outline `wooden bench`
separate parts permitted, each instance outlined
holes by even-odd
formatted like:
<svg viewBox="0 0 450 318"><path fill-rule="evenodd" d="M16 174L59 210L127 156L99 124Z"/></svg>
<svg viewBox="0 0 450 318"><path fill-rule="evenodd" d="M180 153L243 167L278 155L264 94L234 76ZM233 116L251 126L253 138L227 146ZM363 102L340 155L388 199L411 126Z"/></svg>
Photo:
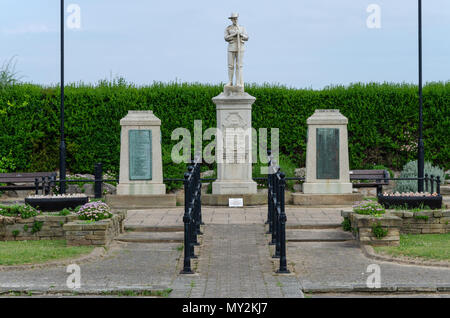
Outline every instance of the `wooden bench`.
<svg viewBox="0 0 450 318"><path fill-rule="evenodd" d="M352 182L354 188L358 188L375 187L377 188L377 196L382 193L382 185L388 185L390 176L388 171L384 170L350 170L350 181L370 181L368 182Z"/></svg>
<svg viewBox="0 0 450 318"><path fill-rule="evenodd" d="M29 173L0 173L0 184L0 190L36 190L36 194L38 194L38 190L42 189L47 195L50 191L50 188L55 185L56 179L56 172L31 172ZM7 185L1 185L1 184L6 184Z"/></svg>

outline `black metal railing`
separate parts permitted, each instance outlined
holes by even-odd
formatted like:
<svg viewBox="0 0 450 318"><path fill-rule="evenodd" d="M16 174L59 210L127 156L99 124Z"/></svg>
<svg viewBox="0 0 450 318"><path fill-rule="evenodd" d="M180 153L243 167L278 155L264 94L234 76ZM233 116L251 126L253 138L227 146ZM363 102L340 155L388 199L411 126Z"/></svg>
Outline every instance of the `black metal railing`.
<svg viewBox="0 0 450 318"><path fill-rule="evenodd" d="M192 258L196 258L194 246L199 245L197 236L202 234L200 230L200 225L202 224L201 205L201 184L200 173L201 163L196 160L188 167L188 171L184 175L184 190L185 198L183 222L184 224L184 257L183 268L180 274L192 274L191 261Z"/></svg>
<svg viewBox="0 0 450 318"><path fill-rule="evenodd" d="M440 176L437 176L425 174L425 178L412 177L414 178L395 178L377 179L377 182L382 181L391 181L389 180L398 181L409 181L407 180L415 181L424 180L425 186L425 192L434 193L436 192L439 196L440 195L440 191L441 181Z"/></svg>
<svg viewBox="0 0 450 318"><path fill-rule="evenodd" d="M271 159L269 152L269 162L270 164L268 168L268 217L267 223L269 224L269 229L268 233L272 235L270 244L275 246L275 252L272 258L279 258L279 268L276 273L290 273L287 268L286 247L286 223L287 219L285 211L285 192L286 180L285 175L275 163L272 157Z"/></svg>

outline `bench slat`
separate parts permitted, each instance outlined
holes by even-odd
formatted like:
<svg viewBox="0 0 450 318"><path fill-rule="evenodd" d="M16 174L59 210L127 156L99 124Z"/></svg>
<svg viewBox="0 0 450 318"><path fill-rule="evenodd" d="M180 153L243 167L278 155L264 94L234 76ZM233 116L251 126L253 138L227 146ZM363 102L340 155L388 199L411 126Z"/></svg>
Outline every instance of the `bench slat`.
<svg viewBox="0 0 450 318"><path fill-rule="evenodd" d="M51 176L57 174L54 172L23 172L18 173L0 173L0 179L3 178L8 178L27 177L34 177Z"/></svg>

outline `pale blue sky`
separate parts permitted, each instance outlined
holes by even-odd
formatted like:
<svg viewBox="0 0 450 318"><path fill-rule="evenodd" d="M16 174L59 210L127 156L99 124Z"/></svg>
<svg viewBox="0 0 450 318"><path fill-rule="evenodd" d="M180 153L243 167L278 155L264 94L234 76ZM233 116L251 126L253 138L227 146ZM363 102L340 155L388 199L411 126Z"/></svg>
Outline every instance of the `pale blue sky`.
<svg viewBox="0 0 450 318"><path fill-rule="evenodd" d="M398 82L417 83L417 0L411 0L234 0L164 0L66 0L66 6L74 2L81 7L82 29L75 31L66 28L66 82L81 81L95 83L101 79L119 75L136 84L149 84L155 81L180 81L210 83L218 83L227 81L226 62L226 43L223 38L224 29L229 23L228 17L231 12L240 12L239 23L245 26L250 37L245 58L244 78L246 82L265 83L278 83L299 88L321 88L327 85L346 84L353 82ZM59 82L59 0L0 0L0 62L14 55L18 56L17 70L30 82L48 84ZM424 81L448 81L450 77L450 0L425 0L423 6ZM369 29L366 25L368 4L381 5L381 29Z"/></svg>

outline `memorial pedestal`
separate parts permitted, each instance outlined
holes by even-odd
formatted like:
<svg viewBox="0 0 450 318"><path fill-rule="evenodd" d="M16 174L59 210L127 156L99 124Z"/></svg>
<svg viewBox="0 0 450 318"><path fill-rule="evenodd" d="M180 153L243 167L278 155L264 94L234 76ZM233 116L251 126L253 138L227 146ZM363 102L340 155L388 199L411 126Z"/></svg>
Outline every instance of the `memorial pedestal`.
<svg viewBox="0 0 450 318"><path fill-rule="evenodd" d="M243 88L239 87L226 87L224 92L212 99L216 106L217 126L218 130L216 151L217 173L217 180L212 183L212 193L220 195L229 194L253 194L257 192L257 185L252 178L252 134L251 115L252 105L256 99L247 93L243 92Z"/></svg>
<svg viewBox="0 0 450 318"><path fill-rule="evenodd" d="M129 111L127 115L120 121L121 127L121 143L119 184L117 190L117 195L152 195L165 194L165 185L163 181L162 165L160 119L155 116L152 111Z"/></svg>
<svg viewBox="0 0 450 318"><path fill-rule="evenodd" d="M303 194L352 194L352 185L349 178L349 168L347 127L348 119L341 114L338 110L321 110L316 111L307 121L308 127L307 153L306 160L306 179L303 185Z"/></svg>

